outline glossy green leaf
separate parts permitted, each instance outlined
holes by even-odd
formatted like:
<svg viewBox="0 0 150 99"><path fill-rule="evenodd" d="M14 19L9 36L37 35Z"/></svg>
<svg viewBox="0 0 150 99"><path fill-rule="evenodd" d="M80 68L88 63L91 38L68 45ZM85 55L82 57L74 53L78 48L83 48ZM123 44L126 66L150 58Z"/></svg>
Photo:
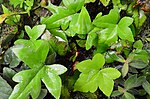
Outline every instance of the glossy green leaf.
<svg viewBox="0 0 150 99"><path fill-rule="evenodd" d="M106 28L111 27L115 25L116 25L119 20L120 16L118 11L119 10L115 8L115 9L110 10L109 14L108 15L100 16L93 20L93 24L98 27L102 28ZM101 15L101 14L100 13L100 15Z"/></svg>
<svg viewBox="0 0 150 99"><path fill-rule="evenodd" d="M88 91L92 92L92 93L96 91L98 87L99 87L102 92L107 96L111 96L110 95L112 92L114 84L114 81L112 80L119 78L121 74L117 69L111 68L105 68L101 70L99 69L102 68L105 62L105 60L103 56L103 55L98 53L98 54L95 55L92 60L88 59L90 60L85 60L77 64L76 66L79 71L82 72L79 77L74 86L74 90L77 91L88 92Z"/></svg>
<svg viewBox="0 0 150 99"><path fill-rule="evenodd" d="M90 72L93 67L92 65L92 61L89 59L87 60L85 60L77 64L76 66L79 71L85 73Z"/></svg>
<svg viewBox="0 0 150 99"><path fill-rule="evenodd" d="M130 53L128 57L128 58L130 61L129 65L135 68L141 69L146 67L148 65L149 61L149 57L148 52L144 50L136 49L136 50Z"/></svg>
<svg viewBox="0 0 150 99"><path fill-rule="evenodd" d="M58 64L54 64L52 65L48 65L46 66L53 70L59 75L60 75L66 72L67 70L67 68L62 65Z"/></svg>
<svg viewBox="0 0 150 99"><path fill-rule="evenodd" d="M121 74L117 69L113 68L105 68L101 70L101 73L109 78L114 80L115 79L119 78L121 75Z"/></svg>
<svg viewBox="0 0 150 99"><path fill-rule="evenodd" d="M129 66L128 63L125 63L122 68L121 73L122 71L122 77L125 77L127 74L129 70Z"/></svg>
<svg viewBox="0 0 150 99"><path fill-rule="evenodd" d="M37 71L37 69L32 69L28 70L22 71L16 74L13 78L14 81L17 82L21 82L15 86L13 91L10 96L9 99L16 99L14 98L23 99L21 98L25 99L28 98L29 94L33 97L31 98L37 98L40 92L41 85L40 80L39 74L36 75ZM34 90L33 88L34 86Z"/></svg>
<svg viewBox="0 0 150 99"><path fill-rule="evenodd" d="M87 37L86 44L86 50L89 50L92 46L93 45L95 40L97 36L96 32L100 30L99 28L94 28L93 30L89 32Z"/></svg>
<svg viewBox="0 0 150 99"><path fill-rule="evenodd" d="M145 81L145 83L144 81L142 85L146 92L150 95L150 83L147 81Z"/></svg>
<svg viewBox="0 0 150 99"><path fill-rule="evenodd" d="M98 87L99 72L98 70L91 70L93 71L89 71L89 73L81 73L79 77L74 86L74 91L88 92L88 91L92 92L92 93L96 91Z"/></svg>
<svg viewBox="0 0 150 99"><path fill-rule="evenodd" d="M105 59L103 55L98 53L99 54L94 55L93 59L92 57L92 61L93 63L92 64L96 66L92 68L94 69L97 69L98 70L103 67L103 66L105 63Z"/></svg>
<svg viewBox="0 0 150 99"><path fill-rule="evenodd" d="M25 29L27 33L31 40L35 40L39 37L41 36L41 35L44 31L46 27L45 25L36 25L38 26L34 26L32 29L28 26L25 26Z"/></svg>
<svg viewBox="0 0 150 99"><path fill-rule="evenodd" d="M9 95L11 94L12 90L11 86L0 76L0 95L1 99L8 99Z"/></svg>
<svg viewBox="0 0 150 99"><path fill-rule="evenodd" d="M62 0L64 5L69 9L71 9L75 11L76 12L80 10L83 5L85 0Z"/></svg>
<svg viewBox="0 0 150 99"><path fill-rule="evenodd" d="M100 43L104 43L104 42L108 45L110 45L118 40L117 31L117 27L113 26L114 27L111 27L104 29L100 31L99 42Z"/></svg>
<svg viewBox="0 0 150 99"><path fill-rule="evenodd" d="M69 26L72 31L78 34L86 34L91 30L92 26L90 17L88 13L88 12L85 7L82 7L81 11L78 16L74 17L76 18L76 21L72 22L70 26Z"/></svg>
<svg viewBox="0 0 150 99"><path fill-rule="evenodd" d="M132 18L128 17L123 17L120 21L118 25L118 36L122 39L128 40L129 41L134 42L134 40L133 35L131 29L127 26L130 26L132 24L133 20Z"/></svg>
<svg viewBox="0 0 150 99"><path fill-rule="evenodd" d="M124 94L122 93L117 90L115 91L113 91L111 95L112 97L121 96L119 95Z"/></svg>
<svg viewBox="0 0 150 99"><path fill-rule="evenodd" d="M107 63L111 63L115 61L121 62L125 62L125 60L121 55L117 55L117 52L113 51L109 51L108 53L107 51L106 57L105 55L106 61Z"/></svg>
<svg viewBox="0 0 150 99"><path fill-rule="evenodd" d="M100 73L99 78L99 87L102 92L107 96L109 97L111 94L113 90L114 82L112 79L102 73Z"/></svg>
<svg viewBox="0 0 150 99"><path fill-rule="evenodd" d="M105 59L104 59L103 55L99 54L96 54L91 61L90 59L86 60L85 60L81 62L76 65L77 68L80 72L87 73L94 69L94 70L98 70L103 67L104 63L105 63Z"/></svg>
<svg viewBox="0 0 150 99"><path fill-rule="evenodd" d="M20 58L18 59L20 59L31 68L38 67L39 67L44 64L46 58L49 50L49 46L47 42L42 40L38 40L38 41L31 43L31 41L29 41L25 42L26 45L26 42L28 46L26 46L20 45L16 46L12 49L16 56ZM31 44L33 45L30 45Z"/></svg>
<svg viewBox="0 0 150 99"><path fill-rule="evenodd" d="M134 60L128 64L130 65L130 66L138 69L142 69L146 67L148 64L147 62L143 62L143 61L139 59L140 60L136 59L138 60Z"/></svg>
<svg viewBox="0 0 150 99"><path fill-rule="evenodd" d="M72 0L72 1L67 0L63 0L64 3L68 8L60 6L58 7L59 6L55 6L49 2L49 4L46 8L50 10L51 12L52 10L53 15L49 17L43 18L41 19L41 23L44 24L46 24L46 27L49 29L59 28L62 24L66 23L67 20L67 23L72 20L72 18L76 12L77 12L81 9L84 4L84 0L74 0L76 1ZM67 27L66 25L65 27Z"/></svg>
<svg viewBox="0 0 150 99"><path fill-rule="evenodd" d="M42 68L36 68L22 71L16 74L13 78L13 79L15 82L19 82L20 83L15 86L13 91L9 98L10 99L27 99L30 94L32 98L35 99L38 97L41 91L41 80L43 81L49 91L55 98L59 99L60 95L61 87L61 80L57 73L63 73L61 72L56 70L56 69L57 68L51 69L47 66L43 66ZM55 69L55 71L53 70Z"/></svg>
<svg viewBox="0 0 150 99"><path fill-rule="evenodd" d="M107 15L101 16L101 14L94 19L93 23L96 27L103 28L99 34L100 35L99 38L99 43L105 43L109 46L113 44L112 43L116 42L118 39L118 35L121 39L125 40L129 40L128 41L134 42L134 40L132 32L130 28L128 27L133 23L133 19L129 17L124 17L119 21L120 16L119 13L118 9L115 7L114 9L110 10L109 14Z"/></svg>
<svg viewBox="0 0 150 99"><path fill-rule="evenodd" d="M59 74L57 74L53 71L50 72L49 68L46 68L46 71L42 72L44 73L42 79L42 80L46 86L49 92L57 99L59 99L61 91L61 80L59 76L57 75Z"/></svg>

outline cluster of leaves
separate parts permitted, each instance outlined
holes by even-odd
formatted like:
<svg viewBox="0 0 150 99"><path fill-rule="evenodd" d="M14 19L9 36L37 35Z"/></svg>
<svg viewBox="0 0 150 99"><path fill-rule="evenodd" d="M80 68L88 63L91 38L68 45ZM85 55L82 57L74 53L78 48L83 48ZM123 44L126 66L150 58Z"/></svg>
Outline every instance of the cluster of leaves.
<svg viewBox="0 0 150 99"><path fill-rule="evenodd" d="M44 0L34 2L34 0L14 0L10 0L10 4L16 9L21 9L20 12L11 11L2 4L3 13L5 14L0 15L0 23L6 24L13 27L12 31L9 31L9 35L1 39L0 43L5 46L0 46L1 63L10 66L3 68L3 77L0 78L2 87L5 87L5 90L1 90L0 96L6 99L26 99L31 96L34 99L41 99L45 97L47 93L47 90L57 99L66 95L70 98L69 92L70 90L74 92L78 91L83 92L90 92L94 94L98 91L98 87L107 97L121 97L124 99L133 99L137 96L150 96L150 83L149 79L150 75L149 60L150 59L148 51L144 49L143 40L137 40L138 35L140 35L139 31L146 19L146 16L142 10L139 11L132 6L136 4L136 2L120 0L99 0L104 6L108 6L109 4L113 4L113 8L105 15L101 12L98 13L96 17L92 20L86 8L87 3L91 2L95 2L95 0L62 0L61 4L58 6L53 5L50 1ZM62 79L63 81L68 83L68 85L63 85L61 79L58 75L64 74L67 70L65 66L55 63L56 59L58 55L67 58L67 53L71 53L68 60L73 63L75 62L74 67L74 75L69 78L67 75L62 75L68 77L68 79ZM47 9L46 11L51 13L51 16L39 17L40 19L37 24L29 24L30 26L24 24L20 24L22 16L26 15L30 17L32 13L38 12L43 8ZM92 50L93 59L85 59L80 62L77 61L78 57L78 51L81 47L85 50ZM14 81L18 83L12 91L11 85L15 85ZM10 86L3 78L10 80ZM121 14L123 10L126 11L126 16ZM7 40L12 34L16 36L11 36L11 40L7 41ZM61 90L67 92L61 94ZM15 40L14 44L9 43ZM44 85L46 89L42 89ZM115 86L115 91L112 90ZM9 92L5 93L7 89ZM127 5L128 2L131 5ZM6 46L12 46L9 48Z"/></svg>

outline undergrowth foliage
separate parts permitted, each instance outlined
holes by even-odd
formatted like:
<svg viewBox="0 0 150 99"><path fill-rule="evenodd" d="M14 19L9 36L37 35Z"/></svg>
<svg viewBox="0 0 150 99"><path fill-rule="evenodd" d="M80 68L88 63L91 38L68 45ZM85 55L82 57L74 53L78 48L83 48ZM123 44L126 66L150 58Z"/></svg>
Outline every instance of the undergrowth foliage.
<svg viewBox="0 0 150 99"><path fill-rule="evenodd" d="M150 76L149 59L150 49L146 49L144 44L150 44L149 36L139 39L138 36L140 35L141 27L144 23L147 17L144 11L136 8L138 2L119 0L99 0L100 6L106 7L110 5L113 5L108 14L104 14L100 11L92 21L86 5L91 4L98 1L92 0L62 0L59 6L54 5L50 0L37 0L36 2L33 0L10 0L10 2L2 5L3 14L0 15L1 31L6 24L6 28L11 27L7 32L2 31L0 42L1 43L0 50L0 60L3 70L0 80L1 85L5 89L0 88L0 96L3 99L42 99L45 97L52 98L47 96L47 90L55 99L64 98L70 98L72 93L80 92L87 98L102 98L97 94L102 94L110 98L113 97L120 97L123 99L134 99L139 96L149 98L150 92ZM82 53L79 49L83 49L86 51L91 51L92 59L86 58L82 60L79 59ZM73 75L71 76L68 75L69 69L69 62L66 66L67 61L71 62ZM63 57L66 62L66 63L59 62L58 57ZM144 4L150 4L150 1L145 0ZM22 21L29 21L34 21L28 23L24 22ZM16 86L12 89L10 86ZM89 96L85 94L89 92ZM5 93L7 89L9 92ZM125 14L122 13L124 10ZM43 16L43 12L45 12Z"/></svg>

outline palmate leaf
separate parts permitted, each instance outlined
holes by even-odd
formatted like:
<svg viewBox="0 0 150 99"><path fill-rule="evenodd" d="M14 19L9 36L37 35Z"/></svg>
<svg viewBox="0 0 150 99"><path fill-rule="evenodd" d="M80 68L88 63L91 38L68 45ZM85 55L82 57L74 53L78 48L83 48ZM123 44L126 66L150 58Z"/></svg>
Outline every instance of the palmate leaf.
<svg viewBox="0 0 150 99"><path fill-rule="evenodd" d="M110 95L113 89L114 83L114 81L112 80L119 78L121 74L117 69L113 68L105 68L101 70L99 69L102 68L105 62L105 61L104 57L100 54L96 54L93 58L92 60L87 60L83 61L76 65L77 69L81 72L82 72L79 77L75 84L74 89L74 91L79 91L86 92L90 91L91 92L95 92L97 90L98 86L102 92L107 96L111 96Z"/></svg>
<svg viewBox="0 0 150 99"><path fill-rule="evenodd" d="M124 17L119 21L120 16L117 8L115 8L111 10L110 11L108 15L101 16L96 18L93 22L93 23L96 27L103 28L100 32L99 37L99 43L105 43L110 46L110 45L116 41L117 41L118 37L122 39L127 40L133 42L134 42L134 40L132 32L130 28L128 27L133 23L133 19L129 17Z"/></svg>
<svg viewBox="0 0 150 99"><path fill-rule="evenodd" d="M49 29L59 28L62 24L66 23L66 20L68 24L72 19L72 18L74 15L76 13L81 9L84 4L84 0L63 0L63 4L66 6L55 6L49 2L49 5L45 7L48 9L51 11L52 11L53 15L49 17L43 18L41 19L41 23L44 24L46 24L46 27Z"/></svg>
<svg viewBox="0 0 150 99"><path fill-rule="evenodd" d="M45 63L46 58L49 51L49 45L47 41L41 40L36 40L43 32L45 28L45 25L40 25L33 27L33 29L31 29L31 28L26 26L26 31L30 38L30 40L28 40L20 39L15 42L16 45L12 49L16 56L20 59L32 69L22 71L16 74L13 78L14 81L20 83L15 86L13 91L9 98L10 99L28 99L29 95L30 96L34 99L37 99L41 91L41 80L42 80L51 94L57 99L59 99L61 90L61 80L58 75L62 74L62 73L66 72L67 69L63 66L58 64L48 65L44 65ZM41 29L38 29L39 28Z"/></svg>
<svg viewBox="0 0 150 99"><path fill-rule="evenodd" d="M42 80L51 94L57 99L59 99L61 90L61 80L57 73L58 71L62 71L62 69L57 68L59 69L56 70L52 69L51 68L50 64L49 66L43 66L42 68L26 70L20 72L16 74L13 78L13 79L15 82L19 82L20 83L15 86L13 91L9 98L10 99L28 99L28 98L30 94L32 98L35 99L39 96L41 89L41 80ZM63 68L63 74L67 69L61 65L58 65L62 68Z"/></svg>

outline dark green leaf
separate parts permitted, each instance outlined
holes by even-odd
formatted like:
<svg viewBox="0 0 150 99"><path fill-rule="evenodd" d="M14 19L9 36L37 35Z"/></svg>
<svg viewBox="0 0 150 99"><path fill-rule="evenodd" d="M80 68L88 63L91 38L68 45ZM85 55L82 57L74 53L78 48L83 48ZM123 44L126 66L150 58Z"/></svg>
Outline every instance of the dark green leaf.
<svg viewBox="0 0 150 99"><path fill-rule="evenodd" d="M150 83L147 81L145 81L145 83L144 81L142 85L146 92L150 95Z"/></svg>
<svg viewBox="0 0 150 99"><path fill-rule="evenodd" d="M47 94L47 89L41 89L40 95L39 95L37 99L44 99L44 98Z"/></svg>
<svg viewBox="0 0 150 99"><path fill-rule="evenodd" d="M3 70L3 75L4 77L8 77L8 78L12 79L12 77L17 73L15 71L10 68L4 67Z"/></svg>
<svg viewBox="0 0 150 99"><path fill-rule="evenodd" d="M124 93L122 93L117 90L115 91L113 91L111 95L113 97L119 96L120 95Z"/></svg>
<svg viewBox="0 0 150 99"><path fill-rule="evenodd" d="M8 98L10 95L12 91L12 89L10 85L0 76L0 95L1 99L8 99Z"/></svg>
<svg viewBox="0 0 150 99"><path fill-rule="evenodd" d="M135 99L135 97L131 94L127 92L125 92L123 96L123 99Z"/></svg>
<svg viewBox="0 0 150 99"><path fill-rule="evenodd" d="M8 64L9 64L9 67L12 68L17 67L19 65L20 61L20 60L13 52L11 48L9 48L5 53L4 57L4 61Z"/></svg>
<svg viewBox="0 0 150 99"><path fill-rule="evenodd" d="M139 69L143 69L144 68L149 64L147 63L146 63L139 59L135 60L134 60L129 63L129 65L133 67Z"/></svg>
<svg viewBox="0 0 150 99"><path fill-rule="evenodd" d="M126 89L127 90L128 90L135 87L136 85L137 79L137 75L133 75L129 77L125 82L124 86Z"/></svg>

